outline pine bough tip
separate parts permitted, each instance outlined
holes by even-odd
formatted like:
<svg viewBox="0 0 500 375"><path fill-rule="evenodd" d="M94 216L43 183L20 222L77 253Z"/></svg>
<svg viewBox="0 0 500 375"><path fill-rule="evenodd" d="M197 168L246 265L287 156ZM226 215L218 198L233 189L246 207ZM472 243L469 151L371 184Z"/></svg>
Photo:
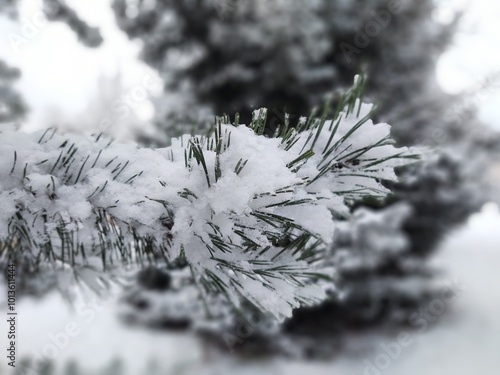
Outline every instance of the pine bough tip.
<svg viewBox="0 0 500 375"><path fill-rule="evenodd" d="M291 316L293 308L321 301L325 296L321 280L334 275L322 265L336 226L334 213L348 215L350 203L368 196L382 197L389 192L380 182L395 179L394 168L405 163L414 155L404 148L396 148L390 137L390 127L386 124L374 124L371 119L372 106L360 101L365 79L357 76L354 87L341 98L335 112L326 106L323 115L301 120L295 129L285 121L272 136L265 135L267 111L263 109L255 112L250 125L241 125L227 117L218 119L212 133L206 136L184 136L173 140L170 147L162 149L143 149L131 144L114 143L102 136L59 135L53 130L28 134L11 129L0 130L0 156L3 162L0 168L0 248L3 266L12 261L28 261L33 265L62 263L75 267L95 266L97 260L104 270L133 263L150 262L170 262L179 256L185 259L204 298L222 294L238 308L242 299L248 300L260 309L280 319Z"/></svg>

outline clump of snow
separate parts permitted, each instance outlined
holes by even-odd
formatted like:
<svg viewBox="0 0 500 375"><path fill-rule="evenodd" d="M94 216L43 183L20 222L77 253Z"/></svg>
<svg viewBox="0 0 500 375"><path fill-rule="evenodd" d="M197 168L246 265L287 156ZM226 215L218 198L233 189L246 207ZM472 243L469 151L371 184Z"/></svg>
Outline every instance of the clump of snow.
<svg viewBox="0 0 500 375"><path fill-rule="evenodd" d="M131 262L152 253L172 259L185 257L205 298L212 294L223 294L237 307L242 297L280 319L291 315L293 308L320 301L325 295L322 287L312 281L318 273L332 274L311 259L332 242L336 224L331 210L347 214L348 201L366 195L382 195L387 192L380 183L380 179L394 179L393 167L405 162L399 157L407 153L407 149L395 149L389 142L389 125L365 121L372 107L358 102L355 110L341 112L338 118L292 132L292 137L269 138L250 127L220 123L211 136L184 136L173 140L170 147L162 149L138 148L134 143L114 143L102 136L59 135L52 131L25 134L8 128L0 130L0 158L5 161L0 167L0 243L10 247L17 246L46 261L56 260L76 266L95 265L94 259L101 259L106 267L119 262Z"/></svg>

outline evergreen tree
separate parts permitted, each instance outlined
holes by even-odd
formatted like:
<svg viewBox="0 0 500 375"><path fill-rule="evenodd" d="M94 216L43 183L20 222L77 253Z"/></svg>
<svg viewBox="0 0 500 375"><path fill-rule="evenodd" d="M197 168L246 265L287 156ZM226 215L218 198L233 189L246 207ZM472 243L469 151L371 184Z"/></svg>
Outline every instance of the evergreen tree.
<svg viewBox="0 0 500 375"><path fill-rule="evenodd" d="M17 7L16 0L0 0L0 12L1 12L5 14L10 18L15 18L17 15Z"/></svg>
<svg viewBox="0 0 500 375"><path fill-rule="evenodd" d="M20 71L15 68L9 67L4 61L0 60L0 124L15 121L22 118L27 111L27 106L19 95L12 86L20 78ZM11 0L0 0L0 16L3 12L8 18L15 18L17 15L17 10L15 1Z"/></svg>
<svg viewBox="0 0 500 375"><path fill-rule="evenodd" d="M402 202L413 214L399 216L399 220L384 228L384 222L369 221L360 228L356 220L346 223L346 233L366 232L368 237L377 232L389 233L405 242L395 251L389 240L381 245L361 243L355 238L334 246L332 257L350 253L360 267L354 271L339 269L339 280L349 292L344 300L332 299L323 310L322 328L333 315L339 324L363 325L384 322L400 323L405 311L429 298L429 277L424 277L426 260L444 235L478 209L487 198L480 176L468 166L484 163L477 151L489 148L487 139L491 136L474 118L473 113L448 114L448 108L461 108L461 97L445 94L437 85L434 72L437 59L449 44L459 18L448 24L442 24L431 18L437 4L431 0L416 2L408 0L393 2L381 0L367 2L338 0L292 1L173 0L143 1L113 0L119 26L133 39L140 39L142 46L142 59L161 73L165 81L165 96L157 101L157 123L160 130L175 125L169 132L185 132L194 122L203 121L213 113L239 113L244 120L254 107L265 106L269 108L268 133L286 119L293 125L313 107L319 105L328 94L344 87L354 74L364 70L370 75L365 94L376 101L379 107L376 117L393 123L392 134L402 144L426 143L435 146L453 145L448 151L420 165L399 172L402 176L401 184L388 184L393 193L383 204L365 201L355 203L351 209L355 211L361 206L377 208L377 214L362 209L353 217L391 217L394 202ZM407 279L421 280L413 284L413 294L405 290L395 293L392 284L400 281L383 276L389 269ZM318 312L314 307L295 317L302 321L318 321ZM291 322L289 327L298 327L301 323ZM406 267L407 259L411 259L412 267ZM377 293L373 293L372 285L377 285Z"/></svg>
<svg viewBox="0 0 500 375"><path fill-rule="evenodd" d="M451 130L449 120L443 119L443 106L454 104L457 99L443 93L436 84L432 71L440 54L448 44L456 24L442 25L432 19L434 1L335 1L321 0L307 1L259 0L250 2L231 0L200 0L192 1L162 0L154 2L144 1L114 0L114 7L119 25L130 37L141 41L143 59L163 74L166 82L166 98L158 102L158 127L173 124L163 119L171 117L183 119L189 124L193 115L192 107L205 108L195 119L205 118L206 114L239 113L244 122L255 107L270 107L270 126L276 126L284 114L284 109L294 117L292 121L309 114L310 109L321 104L325 95L336 89L348 86L352 76L366 70L370 78L366 94L377 101L380 118L395 124L393 134L401 143L428 142L437 129L442 129L446 135L456 137L457 128Z"/></svg>
<svg viewBox="0 0 500 375"><path fill-rule="evenodd" d="M14 90L13 85L20 76L20 72L18 69L9 67L6 63L0 60L0 123L7 123L22 119L27 111L27 107L19 94Z"/></svg>
<svg viewBox="0 0 500 375"><path fill-rule="evenodd" d="M443 109L460 101L438 90L431 71L450 38L455 24L441 25L431 19L432 2L401 1L396 13L388 10L385 0L366 3L358 1L265 1L241 2L200 0L114 1L119 26L132 38L142 39L144 60L162 73L166 83L166 95L157 102L158 128L184 132L195 122L223 113L233 114L234 122L223 116L209 135L176 138L168 149L151 150L106 143L97 135L90 147L86 138L62 138L52 133L38 134L40 140L5 130L3 142L15 145L6 148L3 156L13 161L2 173L8 177L2 191L9 210L3 218L6 230L0 237L3 263L18 261L28 290L38 284L32 273L42 273L41 279L56 284L58 276L53 267L69 263L87 283L93 285L103 269L114 270L117 264L143 263L156 265L139 273L137 284L124 295L122 317L128 321L161 328L183 328L199 322L199 331L221 338L220 332L236 328L240 319L262 314L263 323L247 343L258 347L263 341L281 350L280 340L296 337L316 339L318 331L329 337L343 328L383 322L404 324L409 312L434 296L426 260L442 236L480 207L485 198L472 181L477 178L452 151L404 170L400 183L389 182L395 154L377 153L389 146L387 133L374 140L365 120L366 108L354 102L361 94L359 85L346 96L338 94L355 73L365 69L371 75L366 95L380 104L376 118L391 119L396 125L392 133L399 143L432 142L437 131L442 135L440 142L455 143L470 135L468 128L444 116ZM278 160L286 162L286 172L309 180L266 190L253 179L239 181L259 155L259 174ZM45 3L52 20L65 20L87 46L97 46L101 40L98 31L85 25L68 6L51 8L49 0ZM244 220L221 203L219 193L236 205L248 185L257 184ZM328 109L306 120L302 119L333 90L337 110ZM374 19L382 28L363 48L356 41ZM229 131L237 141L247 140L262 149L262 155L247 152L244 142L230 148ZM32 155L21 154L15 146L30 141ZM322 181L322 191L308 191L309 181ZM288 156L278 155L270 142L277 140ZM78 206L64 198L78 191ZM269 315L289 319L278 327ZM244 134L246 127L231 127L242 121L255 133ZM223 190L221 182L231 173L236 174ZM207 306L215 324L206 326ZM164 173L174 164L180 175ZM264 141L263 133L277 137ZM335 275L335 283L322 277ZM269 111L252 111L264 105ZM475 146L485 140L479 134ZM275 181L275 169L267 180ZM392 191L387 201L379 199Z"/></svg>
<svg viewBox="0 0 500 375"><path fill-rule="evenodd" d="M77 36L80 42L87 47L98 47L103 41L102 37L98 28L90 26L80 18L71 6L67 5L65 0L43 0L43 9L44 13L50 21L60 21L66 23Z"/></svg>

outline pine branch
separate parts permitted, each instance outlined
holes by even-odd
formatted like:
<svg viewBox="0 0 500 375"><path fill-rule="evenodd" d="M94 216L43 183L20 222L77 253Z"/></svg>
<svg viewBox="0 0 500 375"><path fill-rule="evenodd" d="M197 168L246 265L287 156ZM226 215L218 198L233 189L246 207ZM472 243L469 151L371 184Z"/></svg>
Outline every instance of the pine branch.
<svg viewBox="0 0 500 375"><path fill-rule="evenodd" d="M141 149L134 145L113 143L100 134L92 137L58 135L55 131L27 134L7 129L0 131L0 157L10 161L0 169L2 178L0 226L0 251L4 264L19 260L19 253L36 265L47 263L81 267L101 265L103 271L134 263L166 261L184 257L202 289L200 295L222 294L238 308L242 297L279 318L290 316L294 308L321 300L325 296L316 279L333 275L331 270L323 270L321 264L325 250L331 242L336 224L332 212L347 214L350 201L368 196L383 196L388 190L381 185L381 179L395 179L393 168L407 162L408 150L395 148L389 141L389 125L375 124L369 119L371 107L360 102L364 79L358 79L352 89L341 99L336 118L327 121L328 106L321 117L309 119L298 129L289 128L286 120L274 137L269 138L263 135L266 124L266 110L257 111L250 126L231 123L227 117L219 118L213 132L206 136L185 136L173 140L167 149Z"/></svg>

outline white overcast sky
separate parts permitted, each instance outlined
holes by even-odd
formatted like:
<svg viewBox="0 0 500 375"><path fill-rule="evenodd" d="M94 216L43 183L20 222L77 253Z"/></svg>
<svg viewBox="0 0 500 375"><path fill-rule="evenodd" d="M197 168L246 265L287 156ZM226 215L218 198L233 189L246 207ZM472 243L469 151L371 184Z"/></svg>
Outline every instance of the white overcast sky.
<svg viewBox="0 0 500 375"><path fill-rule="evenodd" d="M26 129L34 129L46 126L43 122L47 111L55 109L67 115L80 114L84 111L90 98L96 97L97 83L100 76L112 77L121 70L124 88L131 88L140 84L143 77L151 71L136 58L140 47L130 42L115 24L113 15L109 5L110 0L67 0L89 24L100 27L105 41L99 49L88 49L78 43L75 36L64 23L57 22L38 29L36 35L31 38L29 44L22 46L18 52L10 45L8 37L10 32L22 35L21 27L24 19L30 20L41 8L41 0L21 0L21 23L8 21L4 17L0 18L0 58L21 69L24 75L17 86L31 107L31 111ZM500 70L500 5L497 0L442 0L443 6L434 16L446 23L455 9L466 9L465 17L452 47L442 57L437 68L438 80L447 92L455 92L473 90L486 78ZM480 115L483 120L500 130L500 86L497 79L496 90L482 96L478 103L481 109ZM152 115L151 106L147 103L138 108L139 116L146 119Z"/></svg>
<svg viewBox="0 0 500 375"><path fill-rule="evenodd" d="M9 32L24 36L22 27L24 20L31 20L41 11L41 0L20 0L20 22L11 21L1 18L0 25L0 58L21 69L23 74L18 87L31 109L26 130L39 128L44 119L47 111L55 110L66 115L76 114L80 115L87 107L89 100L97 95L98 81L101 76L112 78L121 71L125 96L127 90L141 84L144 77L152 71L137 58L139 46L131 42L116 26L113 13L109 4L111 0L66 0L66 3L72 5L82 18L91 25L99 27L104 39L103 45L96 49L86 48L78 42L76 36L64 23L58 22L49 23L43 27L37 28L37 33L29 39L29 44L20 46L17 51L8 39ZM144 119L148 117L148 105L136 108Z"/></svg>

